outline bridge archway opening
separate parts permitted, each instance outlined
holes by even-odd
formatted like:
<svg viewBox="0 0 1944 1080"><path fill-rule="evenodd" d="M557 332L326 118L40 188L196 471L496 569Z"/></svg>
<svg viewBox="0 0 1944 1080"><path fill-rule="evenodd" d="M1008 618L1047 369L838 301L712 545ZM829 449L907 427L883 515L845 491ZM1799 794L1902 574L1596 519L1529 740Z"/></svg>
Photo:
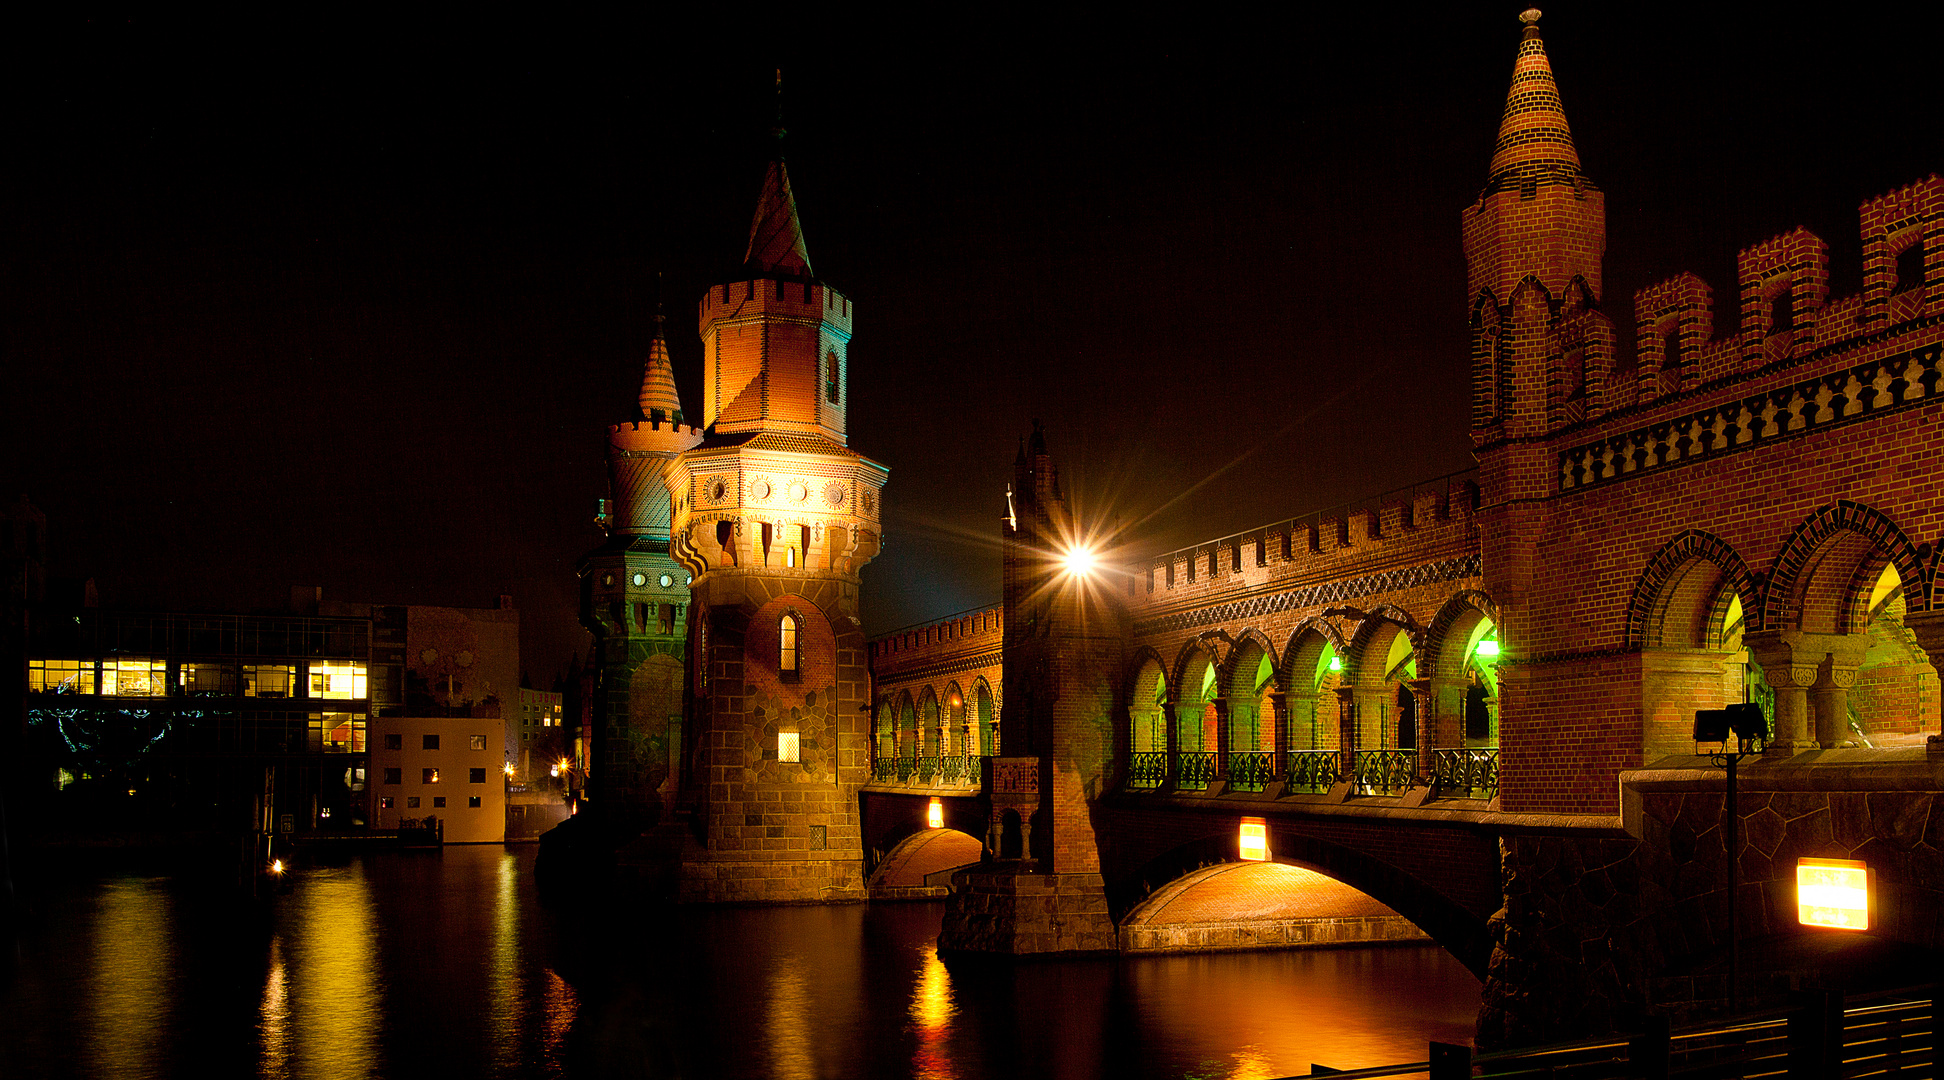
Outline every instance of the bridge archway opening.
<svg viewBox="0 0 1944 1080"><path fill-rule="evenodd" d="M984 846L979 838L953 828L927 829L912 832L890 849L878 863L866 885L873 898L942 896L948 891L950 872L981 861Z"/></svg>
<svg viewBox="0 0 1944 1080"><path fill-rule="evenodd" d="M1398 913L1367 894L1316 869L1291 860L1223 862L1193 870L1156 890L1123 918L1119 931L1123 952L1189 952L1368 945L1398 943L1431 943L1430 936Z"/></svg>
<svg viewBox="0 0 1944 1080"><path fill-rule="evenodd" d="M889 699L880 701L876 711L874 741L875 755L880 760L888 760L896 757L896 717L895 708Z"/></svg>
<svg viewBox="0 0 1944 1080"><path fill-rule="evenodd" d="M1312 624L1297 630L1285 652L1285 704L1287 732L1286 749L1295 752L1333 752L1338 749L1341 711L1337 691L1341 684L1343 663L1337 643Z"/></svg>
<svg viewBox="0 0 1944 1080"><path fill-rule="evenodd" d="M943 756L946 752L943 748L943 725L942 712L936 694L928 685L918 703L918 716L919 732L917 738L917 756L921 758Z"/></svg>
<svg viewBox="0 0 1944 1080"><path fill-rule="evenodd" d="M940 752L954 756L963 756L977 751L966 748L974 744L975 738L968 729L968 709L962 689L954 680L948 686L944 701L946 736L947 742Z"/></svg>
<svg viewBox="0 0 1944 1080"><path fill-rule="evenodd" d="M1227 724L1225 743L1228 776L1233 790L1262 790L1274 772L1274 754L1278 744L1278 719L1274 697L1277 691L1274 659L1268 649L1254 638L1246 637L1231 651L1228 674L1221 694L1226 704Z"/></svg>
<svg viewBox="0 0 1944 1080"><path fill-rule="evenodd" d="M1392 750L1415 749L1419 743L1417 722L1420 711L1416 697L1424 688L1418 683L1418 654L1411 634L1390 619L1366 619L1353 649L1356 659L1353 684L1356 709L1356 748L1360 750Z"/></svg>
<svg viewBox="0 0 1944 1080"><path fill-rule="evenodd" d="M1018 859L1024 856L1023 822L1016 809L1007 809L1003 814L1001 820L999 850L999 859Z"/></svg>
<svg viewBox="0 0 1944 1080"><path fill-rule="evenodd" d="M910 695L907 691L900 694L898 706L897 756L903 759L910 760L917 758L918 722L916 708Z"/></svg>
<svg viewBox="0 0 1944 1080"><path fill-rule="evenodd" d="M976 740L976 747L971 753L987 756L997 756L1002 752L999 736L999 714L990 687L982 676L974 684L970 700L971 710L972 737Z"/></svg>
<svg viewBox="0 0 1944 1080"><path fill-rule="evenodd" d="M1174 696L1175 743L1177 751L1176 785L1183 790L1205 790L1216 775L1215 757L1220 741L1219 718L1216 700L1219 695L1218 665L1214 656L1204 646L1195 646L1181 663Z"/></svg>
<svg viewBox="0 0 1944 1080"><path fill-rule="evenodd" d="M1907 608L1904 582L1894 563L1885 564L1863 605L1863 656L1853 685L1849 691L1849 725L1852 738L1866 746L1922 745L1939 715L1940 681L1936 664L1943 659L1924 652L1904 624Z"/></svg>
<svg viewBox="0 0 1944 1080"><path fill-rule="evenodd" d="M1445 949L1482 980L1493 948L1484 915L1473 910L1497 901L1497 897L1463 899L1436 881L1428 881L1366 851L1283 826L1269 820L1268 861L1251 862L1240 859L1238 832L1212 833L1151 858L1135 873L1115 875L1109 882L1109 905L1119 927L1147 925L1199 912L1197 926L1229 928L1219 934L1213 929L1150 934L1144 944L1167 951L1196 951L1202 947L1284 947L1327 943L1316 938L1337 935L1337 944L1356 944L1342 935L1362 932L1372 940L1427 940ZM1307 930L1308 937L1289 928L1246 930L1244 923L1327 917L1325 901L1342 900L1344 918L1398 917L1419 933L1394 922ZM1206 882L1213 883L1188 906L1165 907L1158 903ZM1222 870L1229 867L1273 864L1307 872ZM1179 950L1167 942L1194 944L1198 937L1205 945ZM1385 908L1390 915L1375 914L1371 904ZM1127 949L1132 939L1122 934L1122 948ZM1134 951L1142 950L1142 941L1133 941Z"/></svg>
<svg viewBox="0 0 1944 1080"><path fill-rule="evenodd" d="M1167 779L1167 734L1168 678L1158 658L1149 654L1137 668L1129 696L1129 724L1128 742L1130 754L1129 786L1139 788L1156 788Z"/></svg>

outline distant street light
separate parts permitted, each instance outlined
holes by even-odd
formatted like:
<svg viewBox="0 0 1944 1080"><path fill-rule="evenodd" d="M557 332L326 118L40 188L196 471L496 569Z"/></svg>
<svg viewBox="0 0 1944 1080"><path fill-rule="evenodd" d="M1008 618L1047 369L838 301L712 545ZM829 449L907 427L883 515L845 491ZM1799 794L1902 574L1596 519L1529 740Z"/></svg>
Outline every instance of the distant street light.
<svg viewBox="0 0 1944 1080"><path fill-rule="evenodd" d="M1091 575L1096 565L1096 554L1085 545L1079 545L1068 550L1062 558L1068 574L1082 577Z"/></svg>

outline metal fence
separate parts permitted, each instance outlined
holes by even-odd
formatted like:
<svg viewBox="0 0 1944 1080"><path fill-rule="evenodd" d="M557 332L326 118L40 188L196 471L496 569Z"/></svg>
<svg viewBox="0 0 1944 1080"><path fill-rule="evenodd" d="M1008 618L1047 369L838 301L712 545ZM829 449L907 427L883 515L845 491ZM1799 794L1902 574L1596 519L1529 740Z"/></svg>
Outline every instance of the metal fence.
<svg viewBox="0 0 1944 1080"><path fill-rule="evenodd" d="M1498 747L1489 748L1437 749L1432 751L1435 793L1438 797L1491 799L1497 795L1499 754Z"/></svg>
<svg viewBox="0 0 1944 1080"><path fill-rule="evenodd" d="M1353 766L1353 781L1356 793L1362 795L1396 795L1408 790L1416 778L1416 750L1372 750L1355 752Z"/></svg>
<svg viewBox="0 0 1944 1080"><path fill-rule="evenodd" d="M1128 776L1128 786L1133 788L1148 789L1158 788L1164 785L1168 777L1168 755L1164 752L1135 752L1131 754Z"/></svg>
<svg viewBox="0 0 1944 1080"><path fill-rule="evenodd" d="M1340 781L1340 755L1334 750L1310 750L1306 751L1291 751L1287 753L1286 791L1325 794Z"/></svg>
<svg viewBox="0 0 1944 1080"><path fill-rule="evenodd" d="M1232 790L1254 792L1262 792L1275 777L1273 754L1265 752L1232 752L1227 755L1227 771L1229 786Z"/></svg>
<svg viewBox="0 0 1944 1080"><path fill-rule="evenodd" d="M1186 790L1205 790L1217 779L1216 756L1213 752L1183 752L1178 754L1178 772L1177 787Z"/></svg>

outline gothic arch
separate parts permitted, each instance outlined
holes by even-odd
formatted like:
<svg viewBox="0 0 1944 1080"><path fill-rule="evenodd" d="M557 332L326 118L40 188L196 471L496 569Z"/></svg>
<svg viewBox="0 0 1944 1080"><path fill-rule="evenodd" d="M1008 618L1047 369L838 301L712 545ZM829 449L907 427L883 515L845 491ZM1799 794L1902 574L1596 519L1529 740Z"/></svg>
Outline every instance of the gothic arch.
<svg viewBox="0 0 1944 1080"><path fill-rule="evenodd" d="M1762 629L1802 628L1837 633L1859 632L1867 619L1866 609L1869 587L1885 565L1894 565L1905 582L1923 582L1926 577L1916 549L1895 522L1874 508L1849 500L1842 500L1818 510L1796 528L1776 558L1762 605Z"/></svg>
<svg viewBox="0 0 1944 1080"><path fill-rule="evenodd" d="M1928 595L1927 611L1944 610L1944 581L1940 581L1940 574L1944 569L1944 545L1940 545L1932 552L1926 577L1926 591Z"/></svg>
<svg viewBox="0 0 1944 1080"><path fill-rule="evenodd" d="M1292 631L1282 653L1282 666L1278 674L1278 684L1286 690L1309 689L1296 681L1299 670L1307 678L1313 677L1316 667L1320 665L1322 644L1327 643L1338 656L1345 655L1348 647L1341 630L1335 623L1326 619L1313 617L1297 625ZM1312 641L1311 637L1321 640Z"/></svg>
<svg viewBox="0 0 1944 1080"><path fill-rule="evenodd" d="M920 757L943 755L939 745L944 722L942 710L935 690L928 684L917 700L917 715L919 734Z"/></svg>
<svg viewBox="0 0 1944 1080"><path fill-rule="evenodd" d="M1217 672L1218 683L1224 660L1223 653L1216 648L1214 642L1218 640L1232 647L1234 643L1224 631L1216 630L1207 632L1184 643L1171 670L1171 698L1178 700L1186 693L1199 691L1201 679L1197 678L1193 680L1194 685L1191 692L1188 672L1197 655L1204 655Z"/></svg>
<svg viewBox="0 0 1944 1080"><path fill-rule="evenodd" d="M1250 627L1237 636L1229 651L1224 670L1217 675L1225 693L1237 691L1245 673L1252 683L1243 693L1253 693L1253 670L1244 673L1242 660L1250 656L1267 656L1273 672L1280 673L1280 662L1276 648L1267 636L1254 627ZM1280 680L1273 674L1272 679L1280 686Z"/></svg>
<svg viewBox="0 0 1944 1080"><path fill-rule="evenodd" d="M1447 663L1454 663L1460 669L1453 673L1454 677L1462 676L1463 657L1452 655L1451 647L1455 629L1458 647L1462 649L1475 623L1469 616L1475 614L1499 626L1500 620L1495 604L1486 593L1476 590L1465 590L1453 596L1445 603L1423 635L1423 649L1419 658L1418 673L1421 677L1430 678L1441 674L1441 667Z"/></svg>
<svg viewBox="0 0 1944 1080"><path fill-rule="evenodd" d="M1168 666L1156 649L1151 646L1142 646L1129 660L1127 667L1128 675L1125 700L1131 703L1143 701L1141 696L1144 686L1150 696L1146 700L1152 700L1153 687L1146 677L1150 670L1159 675L1164 685L1171 689L1175 684L1169 680Z"/></svg>
<svg viewBox="0 0 1944 1080"><path fill-rule="evenodd" d="M1424 630L1409 613L1393 605L1385 604L1372 609L1360 622L1344 657L1343 680L1346 685L1374 685L1383 681L1384 671L1366 672L1364 663L1371 644L1381 639L1387 646L1392 639L1391 631L1407 635L1414 651L1422 654Z"/></svg>
<svg viewBox="0 0 1944 1080"><path fill-rule="evenodd" d="M1739 554L1723 539L1702 530L1686 530L1674 537L1649 559L1637 582L1628 607L1625 645L1630 651L1662 645L1671 605L1682 598L1684 583L1690 592L1704 583L1690 579L1697 562L1713 566L1720 581L1703 595L1687 598L1687 606L1706 605L1708 616L1713 616L1728 592L1741 597L1744 612L1754 612L1759 594L1756 581Z"/></svg>
<svg viewBox="0 0 1944 1080"><path fill-rule="evenodd" d="M1501 342L1503 314L1496 298L1490 288L1480 292L1473 302L1471 316L1474 413L1474 423L1478 425L1494 422L1503 412L1501 368L1502 358Z"/></svg>

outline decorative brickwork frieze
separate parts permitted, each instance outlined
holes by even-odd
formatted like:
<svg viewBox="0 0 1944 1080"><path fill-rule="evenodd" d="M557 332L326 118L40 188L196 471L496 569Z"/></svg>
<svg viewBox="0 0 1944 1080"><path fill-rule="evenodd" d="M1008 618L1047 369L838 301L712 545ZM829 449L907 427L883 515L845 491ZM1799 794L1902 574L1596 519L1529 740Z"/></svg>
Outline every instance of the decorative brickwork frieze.
<svg viewBox="0 0 1944 1080"><path fill-rule="evenodd" d="M1944 373L1944 340L1935 342L1822 377L1810 379L1564 450L1558 456L1558 487L1563 493L1729 454L1938 400Z"/></svg>
<svg viewBox="0 0 1944 1080"><path fill-rule="evenodd" d="M1288 611L1316 607L1356 598L1478 576L1480 572L1480 556L1473 554L1392 570L1348 580L1321 583L1303 588L1175 613L1135 624L1134 632L1137 637L1165 634L1215 624L1239 622Z"/></svg>

